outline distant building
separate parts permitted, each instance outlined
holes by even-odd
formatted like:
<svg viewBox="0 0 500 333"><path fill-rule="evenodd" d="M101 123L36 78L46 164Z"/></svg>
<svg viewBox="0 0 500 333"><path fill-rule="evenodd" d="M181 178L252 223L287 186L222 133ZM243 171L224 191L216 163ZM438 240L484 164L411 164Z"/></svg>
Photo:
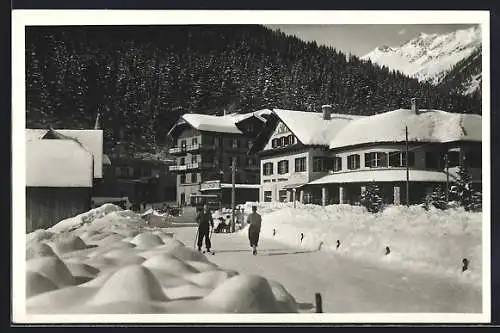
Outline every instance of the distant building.
<svg viewBox="0 0 500 333"><path fill-rule="evenodd" d="M411 110L401 109L366 117L359 117L330 113L328 105L324 110L323 114L293 111L275 110L253 148L261 157L262 174L261 201L284 201L293 199L289 189L296 189L298 195L295 199L307 203L325 204L344 203L357 204L367 184L374 182L380 187L385 203L406 204L406 174L405 127L408 126L409 203L419 203L436 186L444 186L448 180L451 184L456 180L458 166L465 162L470 167L472 179L477 189L481 191L481 115L457 114L436 110L419 110L415 102Z"/></svg>
<svg viewBox="0 0 500 333"><path fill-rule="evenodd" d="M26 231L30 232L37 229L50 227L61 220L74 216L89 210L91 206L92 189L94 180L102 178L102 162L103 132L99 130L58 130L26 129L25 133L26 137Z"/></svg>
<svg viewBox="0 0 500 333"><path fill-rule="evenodd" d="M104 166L104 170L103 179L96 184L93 196L101 198L101 197L120 198L127 197L132 204L176 202L176 175L169 171L169 166L175 162L169 159L157 158L148 158L137 156L123 156L109 155L110 164Z"/></svg>
<svg viewBox="0 0 500 333"><path fill-rule="evenodd" d="M270 110L262 110L251 113L217 116L198 114L184 114L170 130L169 134L177 145L170 149L169 153L177 158L176 165L170 166L170 170L177 174L177 204L182 205L194 205L198 203L197 199L209 198L215 195L222 204L227 206L231 203L232 172L231 168L232 158L236 157L235 185L237 204L250 200L258 200L259 186L259 162L257 156L247 155L254 142L255 138L266 121L266 117L270 114Z"/></svg>

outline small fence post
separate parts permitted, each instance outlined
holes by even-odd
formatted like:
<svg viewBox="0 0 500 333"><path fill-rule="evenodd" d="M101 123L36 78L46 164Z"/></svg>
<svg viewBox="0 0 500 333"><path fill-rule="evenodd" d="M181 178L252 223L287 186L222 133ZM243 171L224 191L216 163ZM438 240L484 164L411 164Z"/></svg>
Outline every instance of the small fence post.
<svg viewBox="0 0 500 333"><path fill-rule="evenodd" d="M316 313L323 313L322 304L322 298L320 293L315 293L315 301Z"/></svg>

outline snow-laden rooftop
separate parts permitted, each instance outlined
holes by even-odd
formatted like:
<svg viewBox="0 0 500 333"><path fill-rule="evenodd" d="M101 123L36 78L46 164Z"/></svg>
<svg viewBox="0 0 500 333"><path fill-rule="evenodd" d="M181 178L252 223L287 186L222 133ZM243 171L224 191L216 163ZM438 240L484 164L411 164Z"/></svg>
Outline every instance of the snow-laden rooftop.
<svg viewBox="0 0 500 333"><path fill-rule="evenodd" d="M367 143L382 142L401 142L405 141L405 127L408 126L408 140L415 142L433 142L472 141L481 141L482 117L479 115L451 113L438 110L420 110L418 114L409 109L400 109L354 120L345 125L336 135L332 136L329 144L330 148L336 148Z"/></svg>
<svg viewBox="0 0 500 333"><path fill-rule="evenodd" d="M275 109L273 111L295 136L305 145L328 145L335 135L351 121L355 119L364 118L360 116L331 113L331 120L324 120L322 112L311 112Z"/></svg>
<svg viewBox="0 0 500 333"><path fill-rule="evenodd" d="M200 114L186 114L181 117L194 128L201 131L219 132L226 133L243 134L237 127L234 117L224 116L219 116Z"/></svg>
<svg viewBox="0 0 500 333"><path fill-rule="evenodd" d="M78 143L72 140L38 140L34 139L26 142L26 186L33 187L92 187L93 180L92 173L92 154L85 149Z"/></svg>
<svg viewBox="0 0 500 333"><path fill-rule="evenodd" d="M94 155L94 178L102 178L103 150L103 130L80 130L58 129L54 131L56 132L76 140L88 151ZM39 140L49 131L45 129L26 129L25 131L26 143L35 140Z"/></svg>
<svg viewBox="0 0 500 333"><path fill-rule="evenodd" d="M238 123L251 117L255 117L264 122L267 120L262 116L271 114L272 111L267 109L257 111L242 114L238 113L234 113L221 116L201 114L194 114L192 113L184 114L178 122L170 129L169 134L172 134L173 130L180 124L187 123L194 128L201 131L241 134L243 133L237 126Z"/></svg>
<svg viewBox="0 0 500 333"><path fill-rule="evenodd" d="M310 182L306 185L332 184L333 183L365 183L374 181L381 182L402 182L406 181L406 169L376 169L378 170L373 170L349 172L331 174L320 178ZM410 182L446 182L446 174L443 172L423 170L415 170L409 169L409 178Z"/></svg>

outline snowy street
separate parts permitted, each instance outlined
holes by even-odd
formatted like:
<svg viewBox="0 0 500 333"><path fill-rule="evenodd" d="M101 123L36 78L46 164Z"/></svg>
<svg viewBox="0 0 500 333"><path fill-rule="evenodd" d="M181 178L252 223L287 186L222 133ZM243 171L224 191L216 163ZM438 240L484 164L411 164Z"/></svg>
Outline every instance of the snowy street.
<svg viewBox="0 0 500 333"><path fill-rule="evenodd" d="M439 277L420 274L414 272L390 270L382 267L341 257L333 253L324 251L320 252L291 247L270 239L261 239L259 243L259 252L257 256L252 256L246 235L238 234L214 234L212 236L213 247L216 252L215 256L208 255L209 260L227 269L233 269L243 273L260 275L268 279L279 281L296 298L301 310L305 312L314 311L314 293L318 292L322 294L324 312L336 313L359 312L445 312L449 313L472 312L481 312L481 293L480 289ZM176 238L192 249L196 231L194 227L174 228Z"/></svg>

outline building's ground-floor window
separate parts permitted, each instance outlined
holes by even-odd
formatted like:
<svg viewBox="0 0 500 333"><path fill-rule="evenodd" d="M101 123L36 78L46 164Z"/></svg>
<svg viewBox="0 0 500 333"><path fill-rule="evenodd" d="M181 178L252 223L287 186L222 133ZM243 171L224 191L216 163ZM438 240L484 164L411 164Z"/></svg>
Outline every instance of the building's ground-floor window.
<svg viewBox="0 0 500 333"><path fill-rule="evenodd" d="M180 177L180 184L185 184L186 182L186 176L185 174L181 174Z"/></svg>
<svg viewBox="0 0 500 333"><path fill-rule="evenodd" d="M272 200L272 191L264 191L264 202L271 202Z"/></svg>
<svg viewBox="0 0 500 333"><path fill-rule="evenodd" d="M280 190L279 193L279 201L282 202L286 202L288 199L287 191L285 190Z"/></svg>
<svg viewBox="0 0 500 333"><path fill-rule="evenodd" d="M197 183L198 181L198 177L196 176L199 176L195 173L194 172L191 176L191 182L193 183Z"/></svg>

